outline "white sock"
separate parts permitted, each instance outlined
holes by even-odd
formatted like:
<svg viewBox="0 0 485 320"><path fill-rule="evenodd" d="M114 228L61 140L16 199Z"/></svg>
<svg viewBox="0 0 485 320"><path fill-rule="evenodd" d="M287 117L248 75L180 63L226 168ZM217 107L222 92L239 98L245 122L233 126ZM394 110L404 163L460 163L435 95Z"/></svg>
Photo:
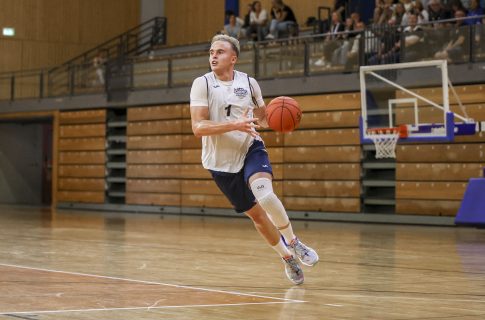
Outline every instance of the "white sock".
<svg viewBox="0 0 485 320"><path fill-rule="evenodd" d="M271 247L282 257L287 257L292 255L291 253L283 242L281 238L278 243L274 246Z"/></svg>
<svg viewBox="0 0 485 320"><path fill-rule="evenodd" d="M284 237L287 244L290 245L290 244L296 237L293 232L292 226L290 222L289 221L287 227L283 226L282 228L280 227L278 227L278 228L280 232L283 236Z"/></svg>

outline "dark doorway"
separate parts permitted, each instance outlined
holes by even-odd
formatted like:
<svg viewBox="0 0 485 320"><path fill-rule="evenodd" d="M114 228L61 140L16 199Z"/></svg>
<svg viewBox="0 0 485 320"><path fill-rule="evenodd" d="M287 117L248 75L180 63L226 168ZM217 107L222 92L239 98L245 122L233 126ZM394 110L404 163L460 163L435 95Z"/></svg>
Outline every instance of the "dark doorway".
<svg viewBox="0 0 485 320"><path fill-rule="evenodd" d="M21 119L9 120L0 122L0 203L5 204L40 205L50 205L52 198L52 141L53 131L52 118L47 118Z"/></svg>

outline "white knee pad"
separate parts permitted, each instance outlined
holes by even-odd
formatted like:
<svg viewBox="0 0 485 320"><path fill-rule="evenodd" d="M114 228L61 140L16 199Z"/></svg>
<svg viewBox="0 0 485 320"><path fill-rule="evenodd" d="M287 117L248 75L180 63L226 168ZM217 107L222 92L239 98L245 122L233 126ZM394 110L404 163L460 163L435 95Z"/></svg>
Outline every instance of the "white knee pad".
<svg viewBox="0 0 485 320"><path fill-rule="evenodd" d="M285 210L281 202L278 197L274 194L271 180L267 178L258 178L253 181L250 185L252 191L256 199L261 206L268 214L275 225L279 228L286 226L289 222L289 220Z"/></svg>

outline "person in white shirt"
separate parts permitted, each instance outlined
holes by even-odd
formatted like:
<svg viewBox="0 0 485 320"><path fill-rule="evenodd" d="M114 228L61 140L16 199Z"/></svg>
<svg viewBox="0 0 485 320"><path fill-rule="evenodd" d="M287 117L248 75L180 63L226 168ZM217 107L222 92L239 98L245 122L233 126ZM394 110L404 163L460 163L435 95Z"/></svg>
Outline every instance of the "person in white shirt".
<svg viewBox="0 0 485 320"><path fill-rule="evenodd" d="M224 35L217 35L212 39L209 54L210 67L212 71L194 80L190 95L190 106L193 134L202 138L202 165L208 169L217 185L234 207L237 212L244 213L251 218L256 228L266 241L282 258L288 278L296 285L304 282L303 274L296 257L304 264L312 266L318 262L318 256L316 252L302 243L294 234L284 206L272 190L272 169L265 146L256 129L267 124L265 118L265 107L260 88L256 80L234 69L240 51L239 40Z"/></svg>
<svg viewBox="0 0 485 320"><path fill-rule="evenodd" d="M260 1L256 1L252 4L253 8L250 14L250 24L247 30L247 38L259 41L263 40L268 33L268 17L267 10L263 9Z"/></svg>

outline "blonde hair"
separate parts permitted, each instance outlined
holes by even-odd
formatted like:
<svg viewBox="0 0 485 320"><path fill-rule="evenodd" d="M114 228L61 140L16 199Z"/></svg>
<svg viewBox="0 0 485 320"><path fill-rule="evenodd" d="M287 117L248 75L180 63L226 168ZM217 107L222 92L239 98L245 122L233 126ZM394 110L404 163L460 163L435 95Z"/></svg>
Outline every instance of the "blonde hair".
<svg viewBox="0 0 485 320"><path fill-rule="evenodd" d="M240 52L240 46L239 41L235 38L228 36L229 35L219 34L221 35L216 35L212 38L211 43L211 47L213 43L217 41L223 41L227 42L231 44L232 48L236 53L237 58L238 57Z"/></svg>

